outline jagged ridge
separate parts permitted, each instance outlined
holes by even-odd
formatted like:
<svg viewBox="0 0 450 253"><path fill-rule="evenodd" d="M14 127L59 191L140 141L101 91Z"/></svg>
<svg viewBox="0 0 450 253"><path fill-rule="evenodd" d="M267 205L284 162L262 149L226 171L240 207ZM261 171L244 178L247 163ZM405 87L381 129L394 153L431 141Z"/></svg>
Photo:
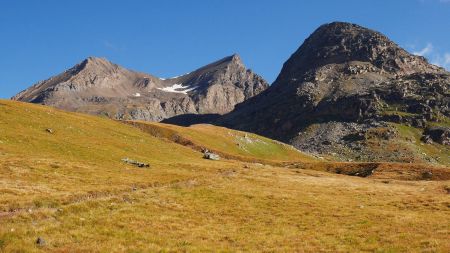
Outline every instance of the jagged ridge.
<svg viewBox="0 0 450 253"><path fill-rule="evenodd" d="M166 79L160 78L147 74L128 70L110 62L104 58L90 57L66 71L54 77L38 83L16 95L11 99L48 105L67 110L106 115L113 118L156 121L186 113L192 114L205 113L221 114L231 111L235 105L259 93L269 86L262 78L251 71L246 69L239 56L235 54L205 66L182 76Z"/></svg>

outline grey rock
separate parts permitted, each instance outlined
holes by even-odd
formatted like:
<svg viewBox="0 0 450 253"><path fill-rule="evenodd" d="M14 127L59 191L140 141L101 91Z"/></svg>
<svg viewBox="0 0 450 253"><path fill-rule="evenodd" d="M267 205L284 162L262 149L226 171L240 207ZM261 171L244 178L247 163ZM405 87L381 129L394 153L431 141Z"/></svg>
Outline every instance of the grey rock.
<svg viewBox="0 0 450 253"><path fill-rule="evenodd" d="M209 151L210 150L204 150L203 153L203 158L211 160L220 160L220 156L219 155Z"/></svg>
<svg viewBox="0 0 450 253"><path fill-rule="evenodd" d="M421 137L421 141L427 144L429 144L433 143L433 142L432 138L428 135L424 135Z"/></svg>
<svg viewBox="0 0 450 253"><path fill-rule="evenodd" d="M37 245L41 247L46 245L46 241L41 237L38 237L36 240L36 245Z"/></svg>
<svg viewBox="0 0 450 253"><path fill-rule="evenodd" d="M134 165L141 168L148 167L149 167L151 166L147 163L145 163L134 160L127 158L122 158L124 159L120 159L124 162L128 164Z"/></svg>

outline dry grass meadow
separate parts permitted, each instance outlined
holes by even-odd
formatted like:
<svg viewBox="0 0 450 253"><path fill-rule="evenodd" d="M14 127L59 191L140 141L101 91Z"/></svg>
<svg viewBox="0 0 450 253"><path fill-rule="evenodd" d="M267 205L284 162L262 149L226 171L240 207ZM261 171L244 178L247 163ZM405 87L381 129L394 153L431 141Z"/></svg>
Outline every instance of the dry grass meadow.
<svg viewBox="0 0 450 253"><path fill-rule="evenodd" d="M259 136L206 125L183 128L157 124L146 127L144 123L128 124L86 115L64 112L47 107L0 100L0 252L268 252L450 252L450 184L448 167L429 168L425 165L381 164L372 175L364 178L346 175L363 165L321 162L288 146ZM219 161L204 160L199 149L203 147L216 151L226 158ZM121 162L125 157L149 163L151 168L140 168ZM432 171L434 176L425 180L421 176L426 169ZM46 241L41 246L36 243L38 236Z"/></svg>

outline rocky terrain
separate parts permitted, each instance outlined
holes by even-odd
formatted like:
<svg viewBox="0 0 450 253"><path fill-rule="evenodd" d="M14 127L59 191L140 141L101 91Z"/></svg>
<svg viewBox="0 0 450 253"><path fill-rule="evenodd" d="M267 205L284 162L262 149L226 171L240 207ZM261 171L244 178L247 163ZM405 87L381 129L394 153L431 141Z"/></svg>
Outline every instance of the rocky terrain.
<svg viewBox="0 0 450 253"><path fill-rule="evenodd" d="M345 160L374 161L428 162L449 164L450 73L439 67L428 63L424 57L412 55L378 32L350 23L334 22L318 28L285 63L277 79L267 90L237 106L235 110L215 122L228 127L257 133L292 144L299 149L324 156Z"/></svg>
<svg viewBox="0 0 450 253"><path fill-rule="evenodd" d="M262 78L245 67L239 56L235 54L183 75L166 79L143 73L132 71L110 62L103 58L90 57L63 73L38 83L16 95L11 99L22 101L43 104L66 110L101 115L117 119L127 119L153 121L158 121L178 115L187 114L222 114L233 110L235 105L265 90L269 86Z"/></svg>

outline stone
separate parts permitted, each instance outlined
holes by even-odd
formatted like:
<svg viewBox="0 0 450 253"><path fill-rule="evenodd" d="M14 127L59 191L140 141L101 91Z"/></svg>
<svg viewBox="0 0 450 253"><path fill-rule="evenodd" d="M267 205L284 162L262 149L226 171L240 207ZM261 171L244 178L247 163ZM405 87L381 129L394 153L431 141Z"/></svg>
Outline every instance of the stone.
<svg viewBox="0 0 450 253"><path fill-rule="evenodd" d="M120 159L124 162L128 164L134 165L141 168L148 167L146 168L150 167L150 164L137 161L127 158L122 158L124 159Z"/></svg>
<svg viewBox="0 0 450 253"><path fill-rule="evenodd" d="M424 135L421 137L421 141L427 144L429 144L433 143L433 142L432 138L428 135Z"/></svg>
<svg viewBox="0 0 450 253"><path fill-rule="evenodd" d="M220 160L220 156L219 155L209 151L210 150L204 150L203 154L203 158L205 159L214 160Z"/></svg>
<svg viewBox="0 0 450 253"><path fill-rule="evenodd" d="M41 237L38 237L36 240L36 244L41 247L46 245L46 241Z"/></svg>
<svg viewBox="0 0 450 253"><path fill-rule="evenodd" d="M425 171L427 172L423 172L422 175L422 179L427 180L428 180L432 179L433 175L433 173L429 171Z"/></svg>

